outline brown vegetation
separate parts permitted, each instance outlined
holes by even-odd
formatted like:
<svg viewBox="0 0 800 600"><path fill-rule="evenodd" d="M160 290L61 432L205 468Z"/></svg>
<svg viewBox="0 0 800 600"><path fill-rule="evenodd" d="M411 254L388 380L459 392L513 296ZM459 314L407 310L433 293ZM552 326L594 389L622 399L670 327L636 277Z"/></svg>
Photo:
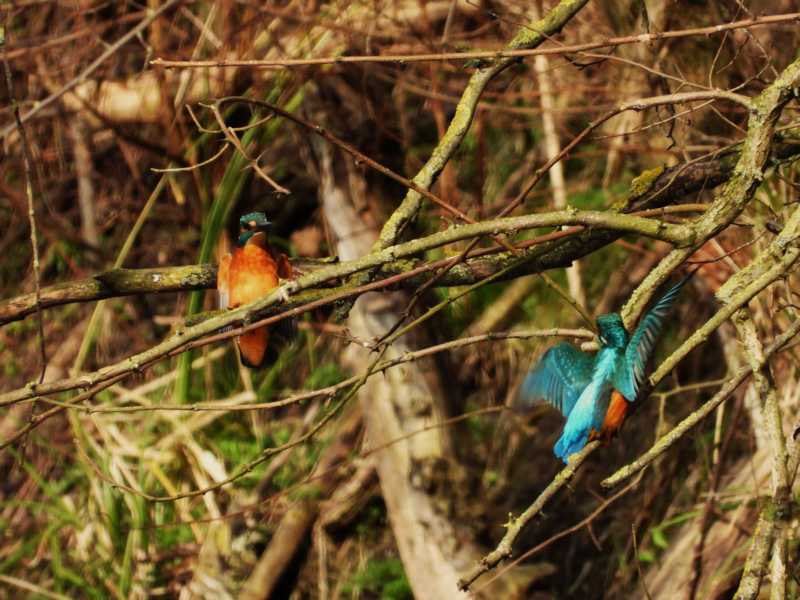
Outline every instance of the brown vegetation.
<svg viewBox="0 0 800 600"><path fill-rule="evenodd" d="M490 2L451 0L328 3L180 0L145 3L19 0L1 5L4 114L0 193L0 348L4 373L0 388L0 598L509 598L793 598L800 594L798 309L800 108L800 14L792 0ZM652 365L647 392L612 445L592 442L564 468L551 452L562 422L549 407L523 417L507 408L528 366L558 336L595 348L592 316L618 310L630 329L661 285L688 268L700 267L679 301ZM264 210L274 223L271 242L290 255L296 278L258 301L224 313L215 308L216 263L231 241L240 213ZM241 368L230 337L294 317L297 332L260 371Z"/></svg>

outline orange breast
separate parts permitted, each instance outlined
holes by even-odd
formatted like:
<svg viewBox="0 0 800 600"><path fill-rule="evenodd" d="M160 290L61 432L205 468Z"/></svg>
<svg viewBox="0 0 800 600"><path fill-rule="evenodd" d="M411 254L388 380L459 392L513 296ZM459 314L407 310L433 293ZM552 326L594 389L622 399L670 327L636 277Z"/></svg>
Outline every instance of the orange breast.
<svg viewBox="0 0 800 600"><path fill-rule="evenodd" d="M614 389L612 394L602 428L606 432L613 435L620 429L625 419L629 403L620 392Z"/></svg>
<svg viewBox="0 0 800 600"><path fill-rule="evenodd" d="M248 244L241 248L236 248L233 253L229 267L228 278L229 306L234 308L258 299L266 295L279 284L276 262L267 250L255 244Z"/></svg>

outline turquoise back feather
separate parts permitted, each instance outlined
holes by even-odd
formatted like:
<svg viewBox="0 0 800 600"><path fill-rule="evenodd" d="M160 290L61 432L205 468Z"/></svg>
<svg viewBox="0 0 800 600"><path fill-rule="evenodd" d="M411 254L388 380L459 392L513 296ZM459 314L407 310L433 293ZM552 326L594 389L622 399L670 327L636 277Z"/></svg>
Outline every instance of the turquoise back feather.
<svg viewBox="0 0 800 600"><path fill-rule="evenodd" d="M612 377L622 357L622 352L620 348L608 347L601 349L595 357L594 368L590 381L580 394L567 418L562 434L554 447L554 453L566 463L570 455L581 450L587 443L591 430L600 431L607 410L612 389Z"/></svg>

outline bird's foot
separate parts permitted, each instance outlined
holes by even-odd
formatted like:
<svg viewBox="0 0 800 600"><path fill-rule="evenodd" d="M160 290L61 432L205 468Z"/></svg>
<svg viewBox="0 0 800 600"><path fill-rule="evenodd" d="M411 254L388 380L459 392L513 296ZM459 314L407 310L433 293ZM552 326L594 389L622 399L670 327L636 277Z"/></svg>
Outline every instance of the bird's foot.
<svg viewBox="0 0 800 600"><path fill-rule="evenodd" d="M599 431L592 429L589 434L589 442L599 440L604 447L610 444L613 438L617 435L619 428L608 428L604 427Z"/></svg>
<svg viewBox="0 0 800 600"><path fill-rule="evenodd" d="M284 303L288 303L291 294L295 292L297 287L295 282L291 280L286 280L285 282L281 282L282 284L278 289L278 294L280 301Z"/></svg>

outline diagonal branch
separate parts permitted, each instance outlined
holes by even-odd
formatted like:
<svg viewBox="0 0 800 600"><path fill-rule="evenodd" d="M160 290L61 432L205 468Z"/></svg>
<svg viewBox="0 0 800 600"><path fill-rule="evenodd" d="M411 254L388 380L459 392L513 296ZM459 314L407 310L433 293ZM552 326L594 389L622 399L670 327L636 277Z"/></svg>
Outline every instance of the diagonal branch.
<svg viewBox="0 0 800 600"><path fill-rule="evenodd" d="M513 544L524 528L564 486L568 484L591 453L601 446L599 441L594 441L589 443L579 452L572 456L568 465L562 469L529 507L518 518L511 518L506 525L507 531L495 549L486 555L459 580L459 588L466 591L478 577L499 565L502 561L511 556Z"/></svg>
<svg viewBox="0 0 800 600"><path fill-rule="evenodd" d="M704 419L713 413L719 405L727 399L752 373L752 368L748 365L738 370L713 397L664 435L647 451L634 461L618 470L600 483L604 487L613 487L645 468L668 450L681 438ZM800 319L794 322L785 332L776 338L764 351L764 359L768 360L776 353L783 349L790 340L800 332Z"/></svg>
<svg viewBox="0 0 800 600"><path fill-rule="evenodd" d="M694 238L691 248L684 247L673 250L656 269L651 272L634 292L622 312L623 318L627 323L634 321L658 288L691 253L730 225L741 213L753 197L768 168L772 142L777 121L784 107L793 97L800 82L800 59L796 59L773 82L751 101L747 133L743 142L741 153L731 176L716 194L712 206L692 227Z"/></svg>
<svg viewBox="0 0 800 600"><path fill-rule="evenodd" d="M764 175L771 148L775 125L782 109L791 99L800 80L800 58L787 67L777 79L753 100L748 130L740 156L729 180L717 194L711 207L691 228L693 232L692 243L687 247L676 248L657 268L653 270L632 295L623 312L626 322L632 322L657 288L697 247L732 223L752 198ZM800 256L800 248L796 243L800 229L800 210L798 210L774 243L779 249L773 254L771 266L765 273L740 271L742 284L730 299L730 303L719 311L675 351L649 378L648 383L653 386L660 382L688 352L703 343L714 330L768 285L786 274ZM599 442L591 442L572 458L570 463L562 470L523 514L524 520L521 524L515 520L496 549L485 556L460 582L461 589L467 589L478 576L494 567L511 554L512 545L524 525L538 514L547 502L573 477L576 470L599 446ZM784 335L779 337L768 350L766 357L784 344L800 329L800 320L797 320ZM618 483L623 477L618 473L602 482L606 486ZM741 373L741 380L729 390L728 394L752 372L752 367ZM701 418L700 417L680 433L670 437L672 443ZM641 468L626 468L624 476L628 477ZM695 413L710 414L715 407ZM672 444L664 444L662 452ZM716 402L721 403L727 394Z"/></svg>
<svg viewBox="0 0 800 600"><path fill-rule="evenodd" d="M724 302L724 306L691 336L658 367L648 380L648 386L654 387L693 349L708 338L715 329L745 307L751 299L767 286L784 277L800 258L800 209L796 209L781 232L766 249L745 268L737 272L718 293L719 298ZM651 462L725 399L756 369L765 362L760 357L752 358L750 367L739 372L703 407L658 441L651 449L635 461L604 480L602 485L609 487L618 484L621 480L630 476ZM782 336L773 343L767 357L781 347L776 345L780 339L789 340ZM797 320L788 331L796 333L799 326Z"/></svg>
<svg viewBox="0 0 800 600"><path fill-rule="evenodd" d="M75 302L84 302L134 294L213 289L216 285L216 266L208 264L150 269L129 269L105 273L86 279L58 284L41 289L41 308L47 308ZM726 182L731 176L741 152L734 148L701 160L696 160L669 168L646 171L633 180L630 191L623 204L623 212L638 211L645 208L669 205L703 189L712 189ZM503 279L508 279L570 264L574 260L591 253L619 238L620 234L612 231L595 229L582 231L575 230L549 238L556 240L535 251L528 251L529 259L525 265ZM503 269L511 258L508 254L498 254L499 249L473 253L473 257L456 266L436 282L438 286L456 286L467 285ZM0 325L24 318L36 311L35 294L27 294L0 302ZM771 162L796 160L800 154L800 141L775 134L770 158ZM407 261L399 260L382 266L380 276L396 275L416 266ZM326 262L292 258L292 264L300 271L315 270ZM407 280L402 286L416 289L421 283L416 278ZM517 244L518 249L526 247L524 242Z"/></svg>
<svg viewBox="0 0 800 600"><path fill-rule="evenodd" d="M65 94L90 77L101 65L118 51L126 44L139 35L155 20L181 2L183 0L168 0L157 8L148 12L147 16L135 26L113 43L107 46L105 50L90 64L80 73L66 84L43 100L38 102L21 117L21 121L25 122L54 103ZM13 123L0 130L0 138L6 139L17 126Z"/></svg>
<svg viewBox="0 0 800 600"><path fill-rule="evenodd" d="M0 395L0 407L36 396L70 390L79 387L91 387L121 375L141 371L171 353L185 347L187 343L204 337L223 327L242 323L248 324L266 313L270 307L288 299L289 295L320 286L331 281L451 243L490 233L515 233L525 229L573 224L609 227L642 234L676 243L686 243L687 227L668 224L662 221L635 216L593 211L557 211L557 212L518 216L473 224L453 226L441 232L384 249L354 260L328 266L285 283L263 298L254 302L180 331L175 335L161 343L120 362L84 376L37 385L33 383L15 391Z"/></svg>
<svg viewBox="0 0 800 600"><path fill-rule="evenodd" d="M514 57L498 57L489 64L478 69L471 77L456 108L455 113L447 129L426 163L412 180L415 184L426 189L431 187L439 174L455 153L469 129L479 100L485 88L494 77L514 63L518 59ZM546 16L530 26L522 28L508 46L508 50L530 49L538 46L563 28L581 8L587 4L588 0L561 0ZM404 199L385 223L374 248L381 249L396 243L406 226L414 220L422 205L423 196L414 190L409 190Z"/></svg>

